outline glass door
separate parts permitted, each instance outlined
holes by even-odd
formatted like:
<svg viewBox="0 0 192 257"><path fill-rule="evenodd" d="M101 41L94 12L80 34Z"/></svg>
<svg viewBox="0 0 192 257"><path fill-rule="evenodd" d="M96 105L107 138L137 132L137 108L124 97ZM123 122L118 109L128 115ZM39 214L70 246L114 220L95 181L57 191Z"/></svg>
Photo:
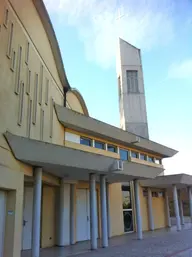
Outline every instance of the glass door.
<svg viewBox="0 0 192 257"><path fill-rule="evenodd" d="M123 209L124 227L124 233L133 232L133 214L131 198L131 194L130 185L122 185L122 191L123 205Z"/></svg>

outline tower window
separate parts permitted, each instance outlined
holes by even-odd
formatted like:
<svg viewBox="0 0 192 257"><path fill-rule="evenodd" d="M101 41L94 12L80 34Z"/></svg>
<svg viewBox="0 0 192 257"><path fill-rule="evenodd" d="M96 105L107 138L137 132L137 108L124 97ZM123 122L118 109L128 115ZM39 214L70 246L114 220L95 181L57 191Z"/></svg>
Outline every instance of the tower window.
<svg viewBox="0 0 192 257"><path fill-rule="evenodd" d="M138 78L138 71L126 71L127 81L127 87L128 93L139 93Z"/></svg>

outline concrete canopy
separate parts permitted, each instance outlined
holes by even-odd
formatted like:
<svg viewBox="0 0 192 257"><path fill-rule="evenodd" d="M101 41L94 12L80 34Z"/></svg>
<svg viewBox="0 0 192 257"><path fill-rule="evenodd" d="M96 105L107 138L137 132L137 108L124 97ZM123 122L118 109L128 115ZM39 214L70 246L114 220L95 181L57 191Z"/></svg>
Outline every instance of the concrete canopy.
<svg viewBox="0 0 192 257"><path fill-rule="evenodd" d="M171 175L159 176L153 179L148 180L144 180L140 181L140 183L143 187L147 187L164 188L169 188L176 184L177 188L184 188L192 185L192 177L191 175L183 174L173 174L175 175Z"/></svg>
<svg viewBox="0 0 192 257"><path fill-rule="evenodd" d="M100 137L101 138L111 140L115 143L118 143L132 147L133 147L133 143L135 148L144 150L153 153L161 155L163 157L171 157L177 153L177 151L162 145L146 139L140 137L139 140L137 135L128 132L121 129L100 121L73 111L69 109L59 105L55 104L55 108L58 119L64 126L81 132L88 133L91 135Z"/></svg>
<svg viewBox="0 0 192 257"><path fill-rule="evenodd" d="M112 167L117 160L113 158L91 153L86 152L69 148L62 146L35 140L19 136L14 135L6 131L5 137L16 159L21 161L32 166L42 167L44 171L50 173L59 177L62 177L71 180L88 180L89 173L93 173L102 174L106 175L109 182L120 182L129 181L135 179L146 179L153 178L160 174L164 169L160 167L150 167L145 165L139 164L132 162L124 162L123 170L116 170Z"/></svg>

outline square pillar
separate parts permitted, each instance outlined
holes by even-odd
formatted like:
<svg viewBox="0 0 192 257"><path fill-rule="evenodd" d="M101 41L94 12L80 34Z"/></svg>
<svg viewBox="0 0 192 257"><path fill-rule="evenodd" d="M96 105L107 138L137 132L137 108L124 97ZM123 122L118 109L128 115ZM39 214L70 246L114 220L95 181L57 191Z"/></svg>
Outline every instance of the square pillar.
<svg viewBox="0 0 192 257"><path fill-rule="evenodd" d="M106 179L105 175L100 175L100 192L101 210L101 220L102 238L102 247L108 247L108 236L107 219L107 203L106 198L107 200L106 193Z"/></svg>
<svg viewBox="0 0 192 257"><path fill-rule="evenodd" d="M177 231L181 231L181 222L180 218L179 209L178 198L177 189L176 185L173 185L173 197L174 205L176 220L177 227Z"/></svg>
<svg viewBox="0 0 192 257"><path fill-rule="evenodd" d="M34 182L33 201L33 212L32 231L32 257L39 257L40 253L40 244L41 226L41 204L42 186L42 168L36 167L38 168L34 168Z"/></svg>
<svg viewBox="0 0 192 257"><path fill-rule="evenodd" d="M143 239L142 226L141 210L140 207L140 199L139 184L138 180L134 180L134 188L135 198L135 202L136 218L137 232L137 236L138 240L139 240Z"/></svg>
<svg viewBox="0 0 192 257"><path fill-rule="evenodd" d="M75 203L75 184L70 184L70 244L75 244L75 232L74 234L75 230L75 209L74 211Z"/></svg>
<svg viewBox="0 0 192 257"><path fill-rule="evenodd" d="M91 250L93 250L97 249L97 231L98 227L97 220L97 205L96 188L96 174L90 174L89 178L90 186L90 223L91 241Z"/></svg>
<svg viewBox="0 0 192 257"><path fill-rule="evenodd" d="M181 190L178 190L179 202L179 209L180 213L181 225L184 225L184 221L183 208L183 203L181 197Z"/></svg>
<svg viewBox="0 0 192 257"><path fill-rule="evenodd" d="M107 222L108 234L108 238L112 237L111 236L111 228L110 213L110 202L109 187L109 183L107 183L106 186L106 191L107 205Z"/></svg>
<svg viewBox="0 0 192 257"><path fill-rule="evenodd" d="M167 221L167 225L170 229L171 227L171 222L170 215L169 200L168 195L168 191L166 188L165 193L165 206Z"/></svg>
<svg viewBox="0 0 192 257"><path fill-rule="evenodd" d="M149 227L152 232L154 229L154 219L153 214L152 199L152 193L150 188L148 188L148 211L149 223Z"/></svg>

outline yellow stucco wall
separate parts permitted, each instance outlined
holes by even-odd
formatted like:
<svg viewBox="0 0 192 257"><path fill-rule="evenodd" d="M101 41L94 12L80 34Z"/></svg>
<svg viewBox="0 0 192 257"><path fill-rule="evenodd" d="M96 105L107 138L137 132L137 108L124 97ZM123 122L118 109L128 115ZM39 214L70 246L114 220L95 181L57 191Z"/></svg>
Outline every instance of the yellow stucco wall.
<svg viewBox="0 0 192 257"><path fill-rule="evenodd" d="M56 221L55 202L55 198L56 196L54 187L47 186L43 186L42 197L42 214L41 233L41 247L43 248L47 247L51 247L55 245L56 227Z"/></svg>
<svg viewBox="0 0 192 257"><path fill-rule="evenodd" d="M67 102L69 106L69 108L70 108L75 111L80 113L84 114L83 108L82 107L79 101L79 100L75 94L71 91L70 90L67 94Z"/></svg>
<svg viewBox="0 0 192 257"><path fill-rule="evenodd" d="M109 200L110 216L111 232L111 236L123 235L124 231L123 216L122 199L121 183L115 183L109 185Z"/></svg>
<svg viewBox="0 0 192 257"><path fill-rule="evenodd" d="M148 214L147 201L147 197L144 197L143 194L143 189L140 185L140 204L142 220L142 227L143 231L148 231L149 229Z"/></svg>
<svg viewBox="0 0 192 257"><path fill-rule="evenodd" d="M155 229L163 228L166 227L166 217L165 202L165 198L163 197L152 197L153 212L154 220L154 225Z"/></svg>

